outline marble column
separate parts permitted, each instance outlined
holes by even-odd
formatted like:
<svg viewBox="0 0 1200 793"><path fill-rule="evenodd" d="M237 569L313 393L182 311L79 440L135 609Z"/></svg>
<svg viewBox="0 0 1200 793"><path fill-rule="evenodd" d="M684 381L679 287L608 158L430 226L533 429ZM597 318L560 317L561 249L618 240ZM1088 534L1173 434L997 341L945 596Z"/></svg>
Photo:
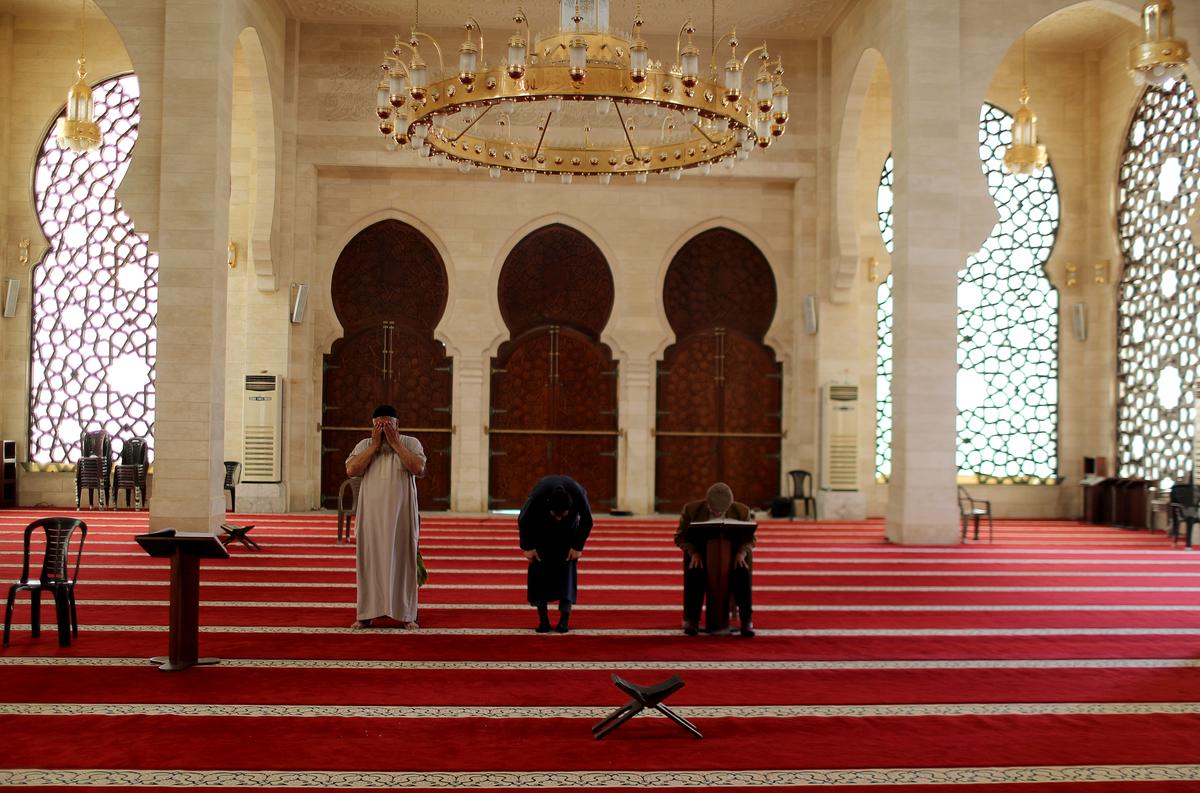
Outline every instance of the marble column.
<svg viewBox="0 0 1200 793"><path fill-rule="evenodd" d="M452 443L451 509L460 512L485 512L488 508L488 438L483 432L483 425L487 423L488 398L484 377L490 363L485 350L481 356L462 356L454 360L453 381L453 412L455 431Z"/></svg>
<svg viewBox="0 0 1200 793"><path fill-rule="evenodd" d="M198 0L176 0L165 5L159 236L159 292L154 479L154 493L150 503L150 527L216 532L225 515L223 490L226 302L225 254L228 242L233 53L235 37L229 4Z"/></svg>
<svg viewBox="0 0 1200 793"><path fill-rule="evenodd" d="M950 544L959 542L956 480L957 273L967 258L960 242L961 171L967 130L963 128L959 66L961 52L958 0L897 0L894 50L889 63L893 89L892 137L896 164L894 194L895 244L892 260L895 277L894 303L893 458L887 518L887 538L897 544Z"/></svg>
<svg viewBox="0 0 1200 793"><path fill-rule="evenodd" d="M652 360L622 360L619 373L618 415L624 434L618 441L618 495L617 508L643 514L654 512L655 445L651 433L654 423L655 396L653 392L655 365Z"/></svg>

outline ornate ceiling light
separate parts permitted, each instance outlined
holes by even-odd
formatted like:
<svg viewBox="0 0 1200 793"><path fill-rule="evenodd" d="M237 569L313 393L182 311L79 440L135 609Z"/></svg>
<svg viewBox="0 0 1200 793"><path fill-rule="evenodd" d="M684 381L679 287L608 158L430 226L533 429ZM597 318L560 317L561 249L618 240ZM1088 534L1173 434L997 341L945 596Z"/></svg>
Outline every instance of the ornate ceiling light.
<svg viewBox="0 0 1200 793"><path fill-rule="evenodd" d="M1022 40L1022 85L1019 96L1020 106L1013 117L1012 130L1012 143L1004 153L1003 166L1006 172L1017 175L1031 175L1039 173L1045 168L1048 160L1045 146L1038 143L1036 130L1037 116L1028 106L1030 96L1026 79L1026 65L1025 36Z"/></svg>
<svg viewBox="0 0 1200 793"><path fill-rule="evenodd" d="M422 155L456 163L463 172L485 167L494 178L507 171L523 173L528 182L539 174L558 175L565 184L580 175L608 183L613 175L628 176L643 184L651 173L664 173L677 180L685 169L700 168L706 173L714 164L748 158L754 147L765 149L784 132L788 118L788 89L783 85L781 60L772 58L764 44L739 57L736 31L715 42L706 75L701 72L701 51L694 41L695 25L686 21L677 35L674 65L652 61L641 31L645 23L638 5L632 36L611 31L608 22L610 0L559 0L560 19L557 33L535 37L521 8L513 18L519 28L509 40L504 63L489 66L484 60L484 37L473 17L466 22L466 38L460 46L457 73L447 72L438 43L414 26L406 44L398 34L383 63L383 78L376 89L379 129L391 147L409 145ZM441 71L434 75L419 51L423 39L433 43ZM743 73L752 56L760 62L750 95L743 96ZM720 71L716 63L716 50L727 41L731 55Z"/></svg>
<svg viewBox="0 0 1200 793"><path fill-rule="evenodd" d="M1174 23L1174 3L1170 0L1145 0L1142 11L1143 40L1131 48L1129 56L1130 73L1138 84L1161 86L1166 82L1181 77L1189 58L1187 42L1175 38Z"/></svg>
<svg viewBox="0 0 1200 793"><path fill-rule="evenodd" d="M86 59L84 53L84 32L86 19L85 0L81 0L80 27L80 53L77 63L77 80L68 90L65 116L58 121L56 136L59 146L76 151L85 151L97 149L102 141L99 127L94 118L94 113L92 92L86 81Z"/></svg>

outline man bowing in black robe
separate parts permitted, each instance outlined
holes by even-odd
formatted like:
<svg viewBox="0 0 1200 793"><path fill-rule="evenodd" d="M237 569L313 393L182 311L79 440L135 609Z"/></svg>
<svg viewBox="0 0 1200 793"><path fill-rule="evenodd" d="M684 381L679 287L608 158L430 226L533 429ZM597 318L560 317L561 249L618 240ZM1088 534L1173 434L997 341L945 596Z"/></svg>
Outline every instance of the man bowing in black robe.
<svg viewBox="0 0 1200 793"><path fill-rule="evenodd" d="M555 629L559 634L568 632L571 608L577 597L577 563L593 524L592 517L585 490L572 478L562 475L551 475L543 478L535 485L518 517L520 547L529 561L527 591L529 603L538 609L539 621L536 631L543 634L550 631L548 602L559 601L559 619Z"/></svg>

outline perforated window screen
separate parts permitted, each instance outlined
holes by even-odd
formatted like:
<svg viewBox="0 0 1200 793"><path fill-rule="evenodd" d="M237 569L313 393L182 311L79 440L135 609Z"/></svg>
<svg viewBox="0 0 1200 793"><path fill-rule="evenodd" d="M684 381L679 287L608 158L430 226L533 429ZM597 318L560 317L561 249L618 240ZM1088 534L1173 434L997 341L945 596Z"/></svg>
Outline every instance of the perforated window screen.
<svg viewBox="0 0 1200 793"><path fill-rule="evenodd" d="M59 148L52 125L41 147L34 177L35 207L49 250L32 271L32 318L30 384L30 460L40 463L71 463L78 457L81 431L105 428L113 437L116 452L125 437L143 437L153 445L158 260L119 203L117 189L128 168L137 137L139 120L139 94L136 76L126 75L101 82L93 88L96 118L102 133L102 146L88 153Z"/></svg>

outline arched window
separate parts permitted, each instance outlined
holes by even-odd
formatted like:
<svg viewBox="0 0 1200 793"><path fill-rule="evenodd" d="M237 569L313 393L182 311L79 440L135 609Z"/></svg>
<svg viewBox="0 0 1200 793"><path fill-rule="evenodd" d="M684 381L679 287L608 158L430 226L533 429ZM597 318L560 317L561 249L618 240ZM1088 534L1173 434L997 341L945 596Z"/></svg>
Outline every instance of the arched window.
<svg viewBox="0 0 1200 793"><path fill-rule="evenodd" d="M1120 474L1155 480L1184 478L1191 472L1197 378L1197 306L1200 301L1200 260L1187 222L1200 195L1200 157L1197 152L1200 118L1195 91L1186 80L1179 80L1160 88L1148 87L1130 125L1119 175L1119 234L1123 265L1118 312L1117 387L1117 439Z"/></svg>
<svg viewBox="0 0 1200 793"><path fill-rule="evenodd" d="M1000 219L980 251L970 257L958 279L957 467L960 474L977 476L981 481L1034 483L1053 480L1057 473L1058 295L1044 273L1058 230L1060 210L1054 171L1049 165L1037 176L1007 175L1002 168L1004 150L1011 142L1012 115L987 103L981 109L979 137L982 164L989 192L995 201ZM890 474L892 284L889 276L878 292L879 338L877 356L877 381L886 381L888 388L878 388L877 473L882 478ZM886 244L891 241L891 158L885 165L879 188L880 225Z"/></svg>
<svg viewBox="0 0 1200 793"><path fill-rule="evenodd" d="M93 87L96 118L102 132L102 145L92 152L77 152L58 147L52 125L41 147L33 184L36 212L50 248L32 272L31 394L29 459L36 463L71 463L78 455L81 431L107 429L119 446L124 437L145 437L152 444L156 347L157 255L149 251L146 236L134 232L132 221L120 206L116 193L130 162L139 124L139 91L136 76L127 75L106 80Z"/></svg>

